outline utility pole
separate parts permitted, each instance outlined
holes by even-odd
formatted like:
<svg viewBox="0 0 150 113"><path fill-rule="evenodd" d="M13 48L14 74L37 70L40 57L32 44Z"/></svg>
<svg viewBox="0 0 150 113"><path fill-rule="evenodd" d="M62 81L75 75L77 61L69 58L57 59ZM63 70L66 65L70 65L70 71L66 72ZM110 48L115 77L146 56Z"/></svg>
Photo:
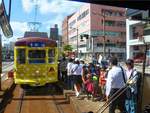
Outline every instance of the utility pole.
<svg viewBox="0 0 150 113"><path fill-rule="evenodd" d="M105 30L105 15L102 15L103 19L103 57L105 60L106 56L106 43Z"/></svg>
<svg viewBox="0 0 150 113"><path fill-rule="evenodd" d="M78 45L78 28L76 28L77 32L77 59L79 56Z"/></svg>
<svg viewBox="0 0 150 113"><path fill-rule="evenodd" d="M79 49L78 44L79 46L79 42L78 39L79 41L78 36L78 26L77 28L71 27L69 28L74 29L75 29L77 34L76 35L76 39L77 37L76 42L77 54L76 55L77 59L79 56Z"/></svg>
<svg viewBox="0 0 150 113"><path fill-rule="evenodd" d="M91 36L90 38L92 38L92 62L94 59L94 37Z"/></svg>

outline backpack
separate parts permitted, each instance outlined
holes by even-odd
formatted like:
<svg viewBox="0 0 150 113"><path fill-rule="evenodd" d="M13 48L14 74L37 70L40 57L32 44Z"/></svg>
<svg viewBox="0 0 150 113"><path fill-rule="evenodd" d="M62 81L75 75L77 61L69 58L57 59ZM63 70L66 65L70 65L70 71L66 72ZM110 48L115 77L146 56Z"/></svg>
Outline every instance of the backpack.
<svg viewBox="0 0 150 113"><path fill-rule="evenodd" d="M136 89L136 93L131 91L131 89L132 85L131 87L129 86L126 91L126 97L127 99L131 99L132 97L132 95L136 95L136 98L138 98L137 95L140 91L141 77L140 73L138 71L134 76L137 76L137 80L135 84L135 89L136 87L135 91ZM131 74L131 75L130 79L133 79L131 77L133 77L133 76L134 70Z"/></svg>

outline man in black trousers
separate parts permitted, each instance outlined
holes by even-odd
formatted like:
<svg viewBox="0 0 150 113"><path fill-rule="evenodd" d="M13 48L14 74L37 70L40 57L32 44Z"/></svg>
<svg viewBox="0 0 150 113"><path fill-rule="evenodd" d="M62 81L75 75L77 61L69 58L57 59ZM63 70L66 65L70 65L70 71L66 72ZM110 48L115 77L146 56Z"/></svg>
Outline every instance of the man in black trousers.
<svg viewBox="0 0 150 113"><path fill-rule="evenodd" d="M115 93L119 90L119 91L123 90L124 87L126 82L125 82L127 77L126 76L125 72L122 67L118 66L118 62L117 58L114 57L110 59L110 64L111 68L108 73L107 77L106 86L106 92L107 102L109 98ZM125 93L124 93L121 95L116 99L110 103L109 109L109 113L115 113L116 108L118 108L121 112L122 113L126 113L125 106ZM116 97L115 95L114 97Z"/></svg>

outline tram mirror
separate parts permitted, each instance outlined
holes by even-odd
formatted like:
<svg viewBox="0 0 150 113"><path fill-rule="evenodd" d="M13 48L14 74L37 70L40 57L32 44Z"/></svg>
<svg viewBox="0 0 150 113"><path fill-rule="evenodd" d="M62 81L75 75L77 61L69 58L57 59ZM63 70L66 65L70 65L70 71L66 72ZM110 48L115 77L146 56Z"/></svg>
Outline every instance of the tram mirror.
<svg viewBox="0 0 150 113"><path fill-rule="evenodd" d="M5 37L9 38L13 36L13 32L9 22L8 15L7 16L5 6L3 0L0 0L0 25L2 30Z"/></svg>

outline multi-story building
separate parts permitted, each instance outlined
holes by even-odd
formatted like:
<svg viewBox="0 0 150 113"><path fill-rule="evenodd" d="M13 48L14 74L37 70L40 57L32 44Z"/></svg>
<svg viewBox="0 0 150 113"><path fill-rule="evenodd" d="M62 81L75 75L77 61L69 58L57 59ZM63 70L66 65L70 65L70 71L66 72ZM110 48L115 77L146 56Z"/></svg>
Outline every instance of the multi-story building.
<svg viewBox="0 0 150 113"><path fill-rule="evenodd" d="M126 37L127 45L127 60L128 58L132 58L138 63L143 62L144 58L145 49L144 38L144 27L146 23L146 21L140 21L140 19L144 19L143 20L147 18L148 16L148 12L146 11L138 10L128 9L127 12L127 16L130 18L126 19L127 38ZM147 65L148 64L150 64L150 60L149 63L147 61Z"/></svg>
<svg viewBox="0 0 150 113"><path fill-rule="evenodd" d="M14 42L12 42L8 43L6 45L6 42L2 48L2 60L11 59L13 59L14 53Z"/></svg>
<svg viewBox="0 0 150 113"><path fill-rule="evenodd" d="M58 25L56 24L55 23L54 28L50 28L50 39L57 40L59 40L58 31Z"/></svg>
<svg viewBox="0 0 150 113"><path fill-rule="evenodd" d="M68 45L69 44L68 33L68 21L69 19L73 14L69 16L68 16L63 20L62 27L62 34L63 38L62 36L62 42L64 45Z"/></svg>
<svg viewBox="0 0 150 113"><path fill-rule="evenodd" d="M98 54L103 54L105 51L105 56L113 55L114 54L123 59L125 58L125 50L126 43L125 45L126 37L126 32L125 11L127 11L123 8L101 5L89 4L85 4L75 13L69 18L68 23L68 29L69 44L73 46L75 52L76 51L77 52L79 57L86 58L87 56L91 56L92 54L95 56ZM88 34L90 37L87 39L83 37L83 40L80 39L80 36L84 34ZM105 44L105 50L104 48L103 44L104 46Z"/></svg>

